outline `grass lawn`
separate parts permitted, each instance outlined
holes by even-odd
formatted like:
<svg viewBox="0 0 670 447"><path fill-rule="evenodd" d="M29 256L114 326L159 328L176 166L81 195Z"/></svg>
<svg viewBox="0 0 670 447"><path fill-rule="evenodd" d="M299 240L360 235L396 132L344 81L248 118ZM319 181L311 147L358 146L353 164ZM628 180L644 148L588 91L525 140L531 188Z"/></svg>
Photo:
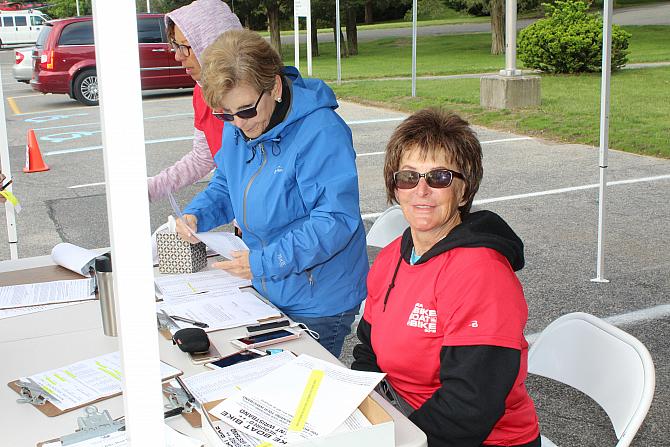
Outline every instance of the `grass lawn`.
<svg viewBox="0 0 670 447"><path fill-rule="evenodd" d="M582 143L597 146L599 141L600 74L582 75L541 75L542 104L540 108L514 111L495 111L479 107L479 79L423 80L417 82L417 98L411 98L411 84L406 81L364 81L333 86L337 96L343 99L384 106L410 112L425 107L439 105L456 111L466 117L473 123L556 140ZM670 127L667 120L670 115L670 67L620 71L613 76L611 82L610 147L635 153L670 158Z"/></svg>
<svg viewBox="0 0 670 447"><path fill-rule="evenodd" d="M409 81L371 81L364 78L411 76L411 38L398 38L359 43L360 55L342 59L342 77L346 82L339 86L332 85L340 98L381 105L407 111L435 105L441 105L456 110L469 118L473 123L561 140L597 145L599 137L599 112L600 74L570 75L542 75L542 105L539 110L505 111L492 111L479 107L479 79L421 80L417 81L417 98L411 98L411 85ZM614 74L612 80L610 147L637 153L670 158L670 67L619 71ZM417 76L495 72L504 67L504 56L490 55L490 33L425 37L419 39L417 51ZM632 26L624 28L631 33L629 63L670 61L670 26ZM321 56L313 59L313 76L331 81L337 77L334 44L320 44ZM293 47L285 47L286 63L293 64ZM306 73L306 59L301 59L301 70Z"/></svg>

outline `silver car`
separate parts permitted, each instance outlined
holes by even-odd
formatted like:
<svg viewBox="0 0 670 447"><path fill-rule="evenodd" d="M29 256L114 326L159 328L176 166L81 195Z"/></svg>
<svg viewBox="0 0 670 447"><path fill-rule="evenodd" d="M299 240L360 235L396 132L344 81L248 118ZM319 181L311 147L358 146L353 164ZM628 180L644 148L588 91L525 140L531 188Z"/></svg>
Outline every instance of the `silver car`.
<svg viewBox="0 0 670 447"><path fill-rule="evenodd" d="M33 71L33 63L32 59L33 47L26 48L20 48L15 50L15 63L12 68L13 75L16 80L20 82L29 83L31 79Z"/></svg>

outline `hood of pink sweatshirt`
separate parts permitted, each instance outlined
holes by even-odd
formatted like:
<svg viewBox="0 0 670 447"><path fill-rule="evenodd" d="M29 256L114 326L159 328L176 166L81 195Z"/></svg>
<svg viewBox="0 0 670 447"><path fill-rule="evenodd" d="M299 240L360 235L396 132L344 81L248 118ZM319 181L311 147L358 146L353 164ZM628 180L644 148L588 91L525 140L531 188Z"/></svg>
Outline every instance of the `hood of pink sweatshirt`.
<svg viewBox="0 0 670 447"><path fill-rule="evenodd" d="M197 0L189 4L177 9L165 15L166 27L172 22L181 30L195 54L198 61L202 66L202 53L220 34L231 29L243 29L237 16L232 12L227 4L220 0Z"/></svg>

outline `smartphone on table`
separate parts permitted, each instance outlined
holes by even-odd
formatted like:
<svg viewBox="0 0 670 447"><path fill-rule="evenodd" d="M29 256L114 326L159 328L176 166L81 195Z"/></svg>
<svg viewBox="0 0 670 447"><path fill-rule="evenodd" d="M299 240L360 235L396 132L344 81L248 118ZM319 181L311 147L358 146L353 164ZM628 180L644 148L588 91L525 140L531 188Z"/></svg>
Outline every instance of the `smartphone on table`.
<svg viewBox="0 0 670 447"><path fill-rule="evenodd" d="M224 368L230 366L240 363L255 359L261 357L265 356L257 352L249 351L242 351L227 356L215 361L205 364L205 366L214 369Z"/></svg>
<svg viewBox="0 0 670 447"><path fill-rule="evenodd" d="M289 328L287 328L264 333L231 340L231 344L240 349L248 349L279 343L300 337L299 333Z"/></svg>

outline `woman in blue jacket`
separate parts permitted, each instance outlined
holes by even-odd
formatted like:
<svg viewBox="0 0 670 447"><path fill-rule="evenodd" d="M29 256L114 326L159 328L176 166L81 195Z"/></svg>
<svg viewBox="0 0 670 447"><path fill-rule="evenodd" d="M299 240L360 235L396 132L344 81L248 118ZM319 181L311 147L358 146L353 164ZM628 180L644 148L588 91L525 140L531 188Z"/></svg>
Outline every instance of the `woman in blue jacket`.
<svg viewBox="0 0 670 447"><path fill-rule="evenodd" d="M320 334L319 342L335 356L339 356L344 338L349 332L360 303L366 296L365 280L368 269L364 229L360 214L357 172L351 130L333 110L338 106L333 91L321 80L303 79L295 68L284 66L275 50L257 33L245 29L225 32L204 52L202 74L203 94L214 115L225 122L222 146L228 150L216 153L215 160L218 167L209 185L187 207L177 229L184 239L196 242L189 232L207 231L236 219L242 230L243 238L250 251L236 252L233 260L221 262L214 265L237 276L252 279L254 287L293 320L304 323Z"/></svg>

